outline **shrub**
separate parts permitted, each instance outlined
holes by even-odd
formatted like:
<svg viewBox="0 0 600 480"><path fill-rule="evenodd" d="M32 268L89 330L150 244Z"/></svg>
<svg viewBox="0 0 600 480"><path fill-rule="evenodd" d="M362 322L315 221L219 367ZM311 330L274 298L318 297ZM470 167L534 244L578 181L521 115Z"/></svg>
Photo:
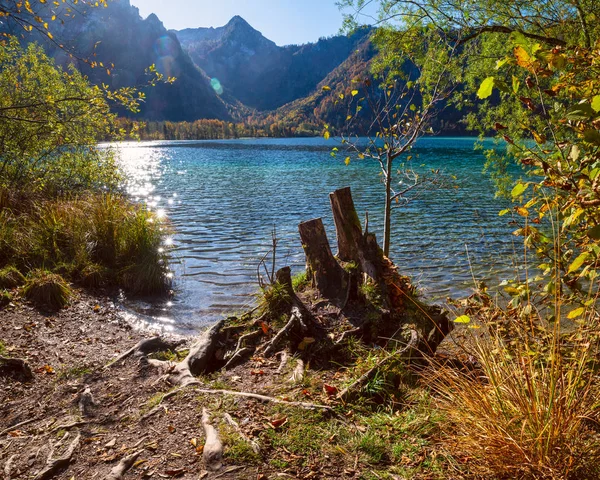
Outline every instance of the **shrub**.
<svg viewBox="0 0 600 480"><path fill-rule="evenodd" d="M26 298L39 307L46 308L52 310L58 310L64 307L69 301L72 295L72 291L64 278L57 274L52 273L42 269L36 269L29 273L23 292Z"/></svg>

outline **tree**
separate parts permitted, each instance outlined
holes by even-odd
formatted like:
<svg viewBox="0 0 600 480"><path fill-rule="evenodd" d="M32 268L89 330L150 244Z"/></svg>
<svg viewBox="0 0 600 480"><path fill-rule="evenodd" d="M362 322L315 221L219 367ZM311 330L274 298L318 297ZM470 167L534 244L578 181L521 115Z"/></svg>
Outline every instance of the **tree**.
<svg viewBox="0 0 600 480"><path fill-rule="evenodd" d="M24 50L14 37L0 46L0 139L0 186L15 189L44 190L50 193L63 193L69 190L105 186L116 187L116 170L109 150L97 149L96 144L98 140L123 133L115 125L116 116L110 112L109 102L113 101L132 109L136 108L144 96L130 88L112 91L107 87L91 86L85 77L72 67L69 72L61 71L44 53L41 47L32 43Z"/></svg>
<svg viewBox="0 0 600 480"><path fill-rule="evenodd" d="M383 68L376 69L373 77L354 80L352 89L348 94L340 93L339 99L348 101L346 130L352 132L354 125L360 123L364 125L367 116L367 126L368 142L366 146L356 137L352 138L351 134L342 136L342 142L358 155L361 160L367 158L377 161L380 167L384 189L384 210L383 253L389 255L391 240L392 211L395 205L404 205L430 188L442 188L449 181L439 170L420 174L412 168L410 151L418 138L431 129L431 123L437 113L444 108L445 103L455 87L454 76L449 68L456 49L438 49L438 54L420 57L423 61L417 63L414 55L401 53ZM420 37L424 46L429 40L436 41L425 34ZM350 157L346 157L346 164L350 163ZM418 35L425 33L421 31L413 34ZM324 136L329 137L328 128Z"/></svg>

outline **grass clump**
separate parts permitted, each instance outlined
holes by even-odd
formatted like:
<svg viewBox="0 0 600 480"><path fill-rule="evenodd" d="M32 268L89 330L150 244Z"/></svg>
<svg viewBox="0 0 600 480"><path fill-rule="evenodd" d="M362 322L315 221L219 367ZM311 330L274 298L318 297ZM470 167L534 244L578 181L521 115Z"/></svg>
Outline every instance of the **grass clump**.
<svg viewBox="0 0 600 480"><path fill-rule="evenodd" d="M12 289L21 286L25 283L25 278L21 272L15 267L11 265L4 268L0 270L0 289Z"/></svg>
<svg viewBox="0 0 600 480"><path fill-rule="evenodd" d="M29 273L23 290L24 296L37 306L54 310L59 310L69 303L69 301L73 294L72 290L66 281L61 276L42 269L36 269Z"/></svg>
<svg viewBox="0 0 600 480"><path fill-rule="evenodd" d="M11 196L5 196L5 204L0 211L0 265L9 263L15 267L5 267L0 274L0 282L19 283L18 274L26 274L32 269L43 269L60 275L72 282L92 289L109 285L119 287L132 294L163 294L169 291L171 284L167 253L162 242L168 231L168 226L143 207L132 203L122 195L105 193L86 193L75 196L49 199L31 196L30 201L16 205L8 204Z"/></svg>
<svg viewBox="0 0 600 480"><path fill-rule="evenodd" d="M597 377L598 320L591 314L578 325L564 330L560 320L545 324L541 316L524 307L508 311L497 308L487 308L477 316L465 317L477 328L470 337L469 354L476 360L477 370L466 370L436 365L432 370L430 383L436 395L438 407L447 418L445 446L456 456L470 458L469 467L474 474L502 478L547 479L595 479L600 477L600 430L597 425L599 388ZM501 322L489 320L501 318Z"/></svg>

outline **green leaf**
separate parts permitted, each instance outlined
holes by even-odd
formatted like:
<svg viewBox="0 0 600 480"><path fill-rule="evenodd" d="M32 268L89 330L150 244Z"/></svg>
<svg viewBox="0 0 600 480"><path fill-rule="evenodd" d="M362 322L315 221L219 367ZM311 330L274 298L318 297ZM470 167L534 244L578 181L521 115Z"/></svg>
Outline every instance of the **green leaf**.
<svg viewBox="0 0 600 480"><path fill-rule="evenodd" d="M576 271L582 266L589 256L589 252L585 252L581 254L570 264L568 271L568 273L572 273Z"/></svg>
<svg viewBox="0 0 600 480"><path fill-rule="evenodd" d="M469 316L467 315L463 315L458 317L454 320L454 323L463 324L469 324L471 320Z"/></svg>
<svg viewBox="0 0 600 480"><path fill-rule="evenodd" d="M506 57L503 59L497 60L495 69L498 70L508 62L510 61L510 58Z"/></svg>
<svg viewBox="0 0 600 480"><path fill-rule="evenodd" d="M520 81L519 78L513 75L512 78L512 85L513 91L515 94L518 93L520 85Z"/></svg>
<svg viewBox="0 0 600 480"><path fill-rule="evenodd" d="M567 318L572 319L576 318L580 316L585 312L585 308L584 307L580 307L568 313Z"/></svg>
<svg viewBox="0 0 600 480"><path fill-rule="evenodd" d="M520 196L527 190L528 186L528 184L524 183L519 183L515 185L516 186L512 189L511 194L512 198L515 198Z"/></svg>
<svg viewBox="0 0 600 480"><path fill-rule="evenodd" d="M481 85L477 93L478 98L483 99L488 98L492 93L494 85L494 77L487 77L481 84Z"/></svg>
<svg viewBox="0 0 600 480"><path fill-rule="evenodd" d="M591 104L592 109L597 112L600 112L600 95L597 95L593 97Z"/></svg>
<svg viewBox="0 0 600 480"><path fill-rule="evenodd" d="M585 120L595 116L595 112L590 103L585 102L573 106L568 109L566 117L569 120Z"/></svg>

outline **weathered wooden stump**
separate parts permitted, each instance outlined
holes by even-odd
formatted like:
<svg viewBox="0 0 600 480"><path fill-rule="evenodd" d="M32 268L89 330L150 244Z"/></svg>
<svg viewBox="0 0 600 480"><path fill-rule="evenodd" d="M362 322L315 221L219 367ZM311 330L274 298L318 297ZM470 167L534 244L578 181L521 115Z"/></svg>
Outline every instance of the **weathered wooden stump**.
<svg viewBox="0 0 600 480"><path fill-rule="evenodd" d="M340 265L332 254L325 230L322 220L319 218L300 223L298 227L302 244L306 258L307 275L311 278L319 292L323 297L333 301L344 298L346 290L347 278L347 274Z"/></svg>
<svg viewBox="0 0 600 480"><path fill-rule="evenodd" d="M337 258L333 256L321 218L315 219L299 224L299 231L306 258L307 272L315 289L319 292L320 296L343 309L350 302L360 299L359 291L362 285L369 284L370 290L375 289L378 299L379 325L370 325L374 320L361 319L357 323L364 332L376 330L377 334L402 331L413 338L415 331L419 342L413 342L423 354L433 354L439 344L452 329L452 324L442 310L438 307L428 305L416 298L414 290L407 278L400 275L394 265L383 253L377 242L375 234L364 232L354 205L350 188L346 187L330 193L330 199L336 231L338 251Z"/></svg>

